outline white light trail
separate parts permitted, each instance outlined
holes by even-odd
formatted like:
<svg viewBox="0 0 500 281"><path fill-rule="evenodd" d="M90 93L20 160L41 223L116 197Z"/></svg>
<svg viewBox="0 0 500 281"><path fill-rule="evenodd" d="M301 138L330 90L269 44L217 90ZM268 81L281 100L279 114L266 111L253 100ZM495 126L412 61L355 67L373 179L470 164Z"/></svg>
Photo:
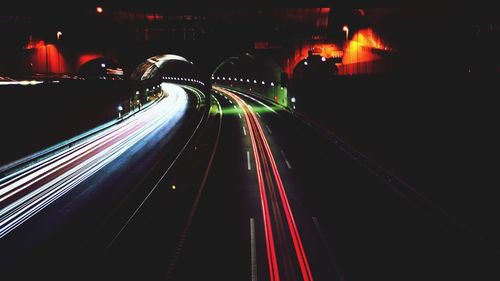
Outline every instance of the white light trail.
<svg viewBox="0 0 500 281"><path fill-rule="evenodd" d="M15 175L0 180L0 239L47 206L59 198L120 156L130 148L143 140L154 131L171 122L175 122L177 117L187 109L187 95L183 89L173 84L162 84L163 90L168 93L167 97L141 112L136 114L136 118L130 118L119 124L96 134L88 139L66 150L60 152L23 170Z"/></svg>

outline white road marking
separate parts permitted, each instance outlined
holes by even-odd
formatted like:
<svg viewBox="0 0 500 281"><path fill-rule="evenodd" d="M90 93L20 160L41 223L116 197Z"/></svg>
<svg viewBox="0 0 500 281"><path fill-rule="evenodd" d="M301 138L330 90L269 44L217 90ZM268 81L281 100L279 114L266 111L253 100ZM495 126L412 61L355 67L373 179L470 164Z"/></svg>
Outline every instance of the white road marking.
<svg viewBox="0 0 500 281"><path fill-rule="evenodd" d="M239 113L238 113L240 120L242 117L240 113Z"/></svg>
<svg viewBox="0 0 500 281"><path fill-rule="evenodd" d="M250 218L250 230L251 250L251 280L253 281L257 281L257 269L256 250L256 246L255 229L255 225L254 218Z"/></svg>
<svg viewBox="0 0 500 281"><path fill-rule="evenodd" d="M251 170L250 155L249 151L247 151L247 166L248 170Z"/></svg>
<svg viewBox="0 0 500 281"><path fill-rule="evenodd" d="M243 126L243 132L245 136L247 135L245 126Z"/></svg>
<svg viewBox="0 0 500 281"><path fill-rule="evenodd" d="M283 150L280 150L282 157L283 157L286 164L289 169L292 169L292 167L287 158L286 157L286 156Z"/></svg>
<svg viewBox="0 0 500 281"><path fill-rule="evenodd" d="M267 130L268 130L269 134L272 134L272 132L268 125L265 125Z"/></svg>

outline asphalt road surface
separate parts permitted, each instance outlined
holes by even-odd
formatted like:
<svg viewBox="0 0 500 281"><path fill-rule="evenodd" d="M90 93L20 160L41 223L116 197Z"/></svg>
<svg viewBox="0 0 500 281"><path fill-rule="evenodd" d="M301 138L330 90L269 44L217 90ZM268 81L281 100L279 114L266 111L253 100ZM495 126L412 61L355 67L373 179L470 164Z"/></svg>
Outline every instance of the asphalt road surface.
<svg viewBox="0 0 500 281"><path fill-rule="evenodd" d="M41 163L12 181L2 181L2 237L0 241L2 270L11 280L37 276L55 280L283 280L495 280L496 270L481 240L438 207L345 144L323 134L279 106L227 88L214 87L209 106L204 106L204 96L189 88L182 89L170 84L171 99L176 96L184 109L168 115L171 102L158 104L134 119L130 118L103 135L96 136L49 161ZM57 196L50 205L32 205L23 202L34 202L49 193ZM90 160L97 167L102 162L102 168L94 172L84 170ZM132 143L133 136L147 131L141 139ZM49 165L55 165L40 176L36 173ZM115 146L125 145L130 140L130 145L121 152ZM108 149L118 154L99 154ZM56 179L59 184L43 188Z"/></svg>

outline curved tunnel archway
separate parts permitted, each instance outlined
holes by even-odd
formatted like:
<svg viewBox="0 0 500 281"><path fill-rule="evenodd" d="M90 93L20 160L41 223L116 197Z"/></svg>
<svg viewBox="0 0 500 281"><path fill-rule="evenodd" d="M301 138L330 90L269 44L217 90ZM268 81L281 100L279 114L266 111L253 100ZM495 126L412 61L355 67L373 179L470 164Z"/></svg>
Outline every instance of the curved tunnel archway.
<svg viewBox="0 0 500 281"><path fill-rule="evenodd" d="M287 91L286 87L287 83L287 78L281 67L274 61L264 56L246 53L244 54L230 57L219 64L213 72L211 78L213 83L238 89L239 90L256 94L281 104L287 107L288 102Z"/></svg>
<svg viewBox="0 0 500 281"><path fill-rule="evenodd" d="M327 58L322 56L316 55L310 55L310 56L302 60L297 63L293 70L293 79L298 80L303 80L313 82L319 80L326 79L330 79L334 77L338 74L338 69L335 64L335 60L331 58Z"/></svg>
<svg viewBox="0 0 500 281"><path fill-rule="evenodd" d="M147 58L137 66L131 74L130 77L135 89L134 99L146 98L149 96L154 96L161 95L161 83L166 82L184 85L193 87L204 93L208 96L209 82L202 74L198 68L194 63L181 56L170 54L164 54ZM209 103L210 99L208 97L205 101Z"/></svg>
<svg viewBox="0 0 500 281"><path fill-rule="evenodd" d="M131 80L143 83L143 84L156 83L160 81L167 81L194 86L204 91L209 84L209 81L204 77L198 67L192 62L181 56L170 54L164 54L151 57L140 63L132 73L130 77Z"/></svg>

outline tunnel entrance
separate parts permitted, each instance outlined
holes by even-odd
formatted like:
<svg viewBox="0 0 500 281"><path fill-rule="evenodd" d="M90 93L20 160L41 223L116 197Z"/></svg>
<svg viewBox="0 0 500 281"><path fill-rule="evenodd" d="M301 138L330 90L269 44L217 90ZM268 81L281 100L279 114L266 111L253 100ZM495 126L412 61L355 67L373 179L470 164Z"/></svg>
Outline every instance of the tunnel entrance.
<svg viewBox="0 0 500 281"><path fill-rule="evenodd" d="M275 62L265 56L246 53L245 54L229 57L217 66L213 72L211 78L213 83L234 88L246 92L259 95L287 107L288 102L287 91L287 77L282 68Z"/></svg>
<svg viewBox="0 0 500 281"><path fill-rule="evenodd" d="M114 60L102 57L91 60L81 65L77 73L78 76L84 78L88 80L93 80L97 79L104 80L123 80L123 68L117 64Z"/></svg>

